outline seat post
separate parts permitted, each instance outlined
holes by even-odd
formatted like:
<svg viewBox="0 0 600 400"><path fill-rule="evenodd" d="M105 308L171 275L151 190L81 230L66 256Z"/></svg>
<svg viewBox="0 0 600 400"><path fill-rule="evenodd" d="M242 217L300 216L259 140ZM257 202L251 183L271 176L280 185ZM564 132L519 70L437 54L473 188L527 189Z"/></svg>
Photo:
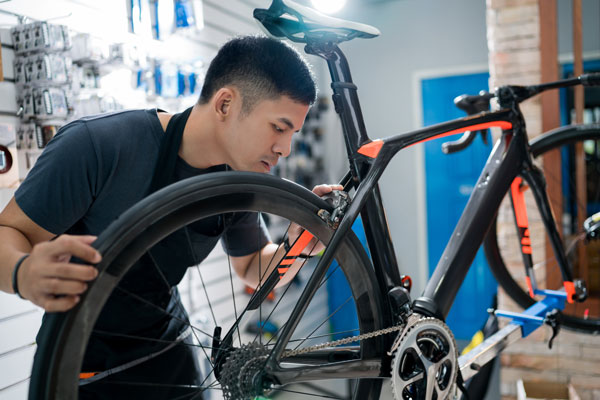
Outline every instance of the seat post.
<svg viewBox="0 0 600 400"><path fill-rule="evenodd" d="M370 141L367 134L358 96L357 91L357 86L353 83L347 59L337 44L330 41L321 41L309 41L305 48L305 52L324 58L327 62L332 80L331 86L333 90L332 98L336 112L339 114L342 124L343 133L346 147L354 176L360 176L362 167L357 161L355 156L359 147Z"/></svg>

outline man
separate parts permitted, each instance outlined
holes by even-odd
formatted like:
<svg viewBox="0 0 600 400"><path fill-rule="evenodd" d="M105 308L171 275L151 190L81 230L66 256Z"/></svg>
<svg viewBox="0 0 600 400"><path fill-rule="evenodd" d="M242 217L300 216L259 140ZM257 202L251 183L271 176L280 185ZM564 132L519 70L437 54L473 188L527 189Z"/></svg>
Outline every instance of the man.
<svg viewBox="0 0 600 400"><path fill-rule="evenodd" d="M96 236L124 211L149 194L172 182L196 175L228 169L268 173L281 157L289 155L292 135L299 130L316 95L315 83L308 67L300 54L284 43L263 37L244 37L230 41L222 47L208 69L200 99L184 113L173 115L157 110L136 110L85 118L66 125L49 144L31 172L0 215L0 290L16 293L50 312L65 311L73 307L98 273L92 265L101 261L101 255L91 245ZM182 339L186 314L178 305L178 292L163 290L164 279L172 287L181 280L186 267L202 260L222 235L235 271L252 287L258 284L258 258L271 256L277 249L254 214L238 213L225 222L217 217L191 230L194 243L201 242L199 253L192 260L177 249L190 233L177 231L160 243L125 276L122 286L168 311L168 316L141 305L131 298L113 293L98 320L95 331L118 332L122 337L93 334L84 361L83 372L90 372L91 377L80 386L80 398L115 397L115 385L106 384L111 380L134 381L143 374L147 379L155 374L159 382L174 382L187 376L188 382L198 384L198 367L187 336ZM184 341L183 345L168 349L159 342L142 343L123 337L133 332L166 340ZM124 398L162 398L182 393L152 388L142 394L137 386ZM316 195L323 195L341 187L323 185L315 188ZM158 263L162 272L151 274L145 264ZM70 262L76 256L82 263Z"/></svg>

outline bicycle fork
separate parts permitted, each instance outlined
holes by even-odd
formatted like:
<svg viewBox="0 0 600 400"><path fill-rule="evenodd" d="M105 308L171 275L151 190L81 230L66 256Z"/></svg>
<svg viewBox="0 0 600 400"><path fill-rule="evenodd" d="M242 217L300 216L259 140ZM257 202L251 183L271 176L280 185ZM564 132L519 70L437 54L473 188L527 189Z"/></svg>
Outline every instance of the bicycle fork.
<svg viewBox="0 0 600 400"><path fill-rule="evenodd" d="M523 178L531 189L543 222L561 273L568 303L581 302L587 298L587 289L584 281L579 279L574 280L566 253L562 244L562 240L558 231L546 191L546 183L542 172L535 166L531 164L521 171L521 176L516 177L512 184L510 189L513 212L515 218L523 261L525 266L526 278L529 294L533 298L537 289L537 284L533 270L532 251L525 199L525 191L528 187L523 184Z"/></svg>

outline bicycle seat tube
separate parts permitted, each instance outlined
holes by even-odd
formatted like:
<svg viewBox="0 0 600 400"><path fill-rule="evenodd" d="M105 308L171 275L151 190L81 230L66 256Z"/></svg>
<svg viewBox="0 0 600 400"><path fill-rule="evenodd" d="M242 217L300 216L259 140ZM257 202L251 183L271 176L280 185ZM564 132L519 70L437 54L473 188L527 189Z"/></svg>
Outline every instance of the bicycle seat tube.
<svg viewBox="0 0 600 400"><path fill-rule="evenodd" d="M333 92L332 98L335 110L340 116L348 158L355 188L364 179L371 165L361 157L357 157L357 151L362 145L371 141L367 134L358 96L357 86L353 83L348 62L344 54L337 44L325 41L321 40L309 41L305 48L305 52L324 58L327 62L332 81L331 85ZM382 289L386 291L392 287L401 285L401 279L392 241L388 233L389 229L385 216L379 187L377 183L373 188L371 197L367 200L361 214L363 221L366 235L378 280Z"/></svg>
<svg viewBox="0 0 600 400"><path fill-rule="evenodd" d="M531 164L524 120L516 99L510 104L502 104L504 111L510 110L511 130L503 131L502 136L496 143L479 178L445 249L421 297L415 300L413 305L415 311L444 320L448 314L458 291L495 216L505 193L516 176L520 174L523 168Z"/></svg>

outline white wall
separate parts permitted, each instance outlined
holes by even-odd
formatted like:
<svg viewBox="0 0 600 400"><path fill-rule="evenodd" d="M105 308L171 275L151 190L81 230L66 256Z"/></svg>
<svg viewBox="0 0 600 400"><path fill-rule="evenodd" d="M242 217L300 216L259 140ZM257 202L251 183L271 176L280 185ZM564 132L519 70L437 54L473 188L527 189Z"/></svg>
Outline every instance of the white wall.
<svg viewBox="0 0 600 400"><path fill-rule="evenodd" d="M0 400L21 400L27 397L31 365L35 348L35 336L41 322L42 310L31 303L20 299L13 295L0 292ZM77 32L87 32L99 38L112 42L132 40L133 38L124 29L126 25L125 2L120 0L109 0L102 2L71 0L19 0L0 4L0 28L8 28L17 24L17 18L2 11L6 11L26 16L35 20L58 17L51 22L65 24ZM229 0L224 7L218 0L204 0L204 10L207 24L195 40L177 38L166 43L147 43L152 47L151 52L156 55L166 54L176 60L202 57L208 63L214 56L219 46L233 34L250 34L260 32L252 17L252 9L266 1L256 1L256 5L244 0ZM0 113L16 113L16 106L13 83L3 82L0 86ZM14 78L12 61L14 52L10 49L2 47L2 55L4 78ZM14 189L0 188L0 210L4 208L14 193ZM16 123L16 118L1 114L0 123ZM2 44L11 45L10 37L3 31Z"/></svg>
<svg viewBox="0 0 600 400"><path fill-rule="evenodd" d="M583 52L598 58L600 49L600 1L596 0L582 0L582 10ZM561 1L557 1L558 25L558 51L561 56L565 56L571 53L573 45L572 28L572 1Z"/></svg>
<svg viewBox="0 0 600 400"><path fill-rule="evenodd" d="M383 35L374 39L354 41L341 45L350 63L354 81L359 89L359 95L369 135L373 139L405 132L422 126L422 116L419 79L423 77L447 76L456 74L485 71L488 62L485 1L465 0L401 0L367 5L356 1L349 0L345 9L339 13L339 17L369 24L378 28ZM401 271L413 276L413 296L419 295L424 287L427 271L427 246L424 161L422 145L399 152L380 181L392 236ZM600 57L600 2L596 0L583 0L583 55L590 59ZM571 59L572 39L571 1L558 1L558 38L561 61Z"/></svg>
<svg viewBox="0 0 600 400"><path fill-rule="evenodd" d="M405 132L418 127L422 121L415 121L415 114L420 112L420 106L413 89L414 75L425 70L447 70L462 66L487 65L487 54L484 1L462 0L445 1L441 0L402 0L367 6L352 6L351 0L342 17L376 26L383 33L379 38L365 40L358 40L342 45L350 62L354 81L357 85L367 128L372 139ZM426 224L423 161L422 147L416 146L400 152L389 166L381 181L382 190L391 232L401 271L412 276L414 285L413 296L419 295L424 287L427 271Z"/></svg>

